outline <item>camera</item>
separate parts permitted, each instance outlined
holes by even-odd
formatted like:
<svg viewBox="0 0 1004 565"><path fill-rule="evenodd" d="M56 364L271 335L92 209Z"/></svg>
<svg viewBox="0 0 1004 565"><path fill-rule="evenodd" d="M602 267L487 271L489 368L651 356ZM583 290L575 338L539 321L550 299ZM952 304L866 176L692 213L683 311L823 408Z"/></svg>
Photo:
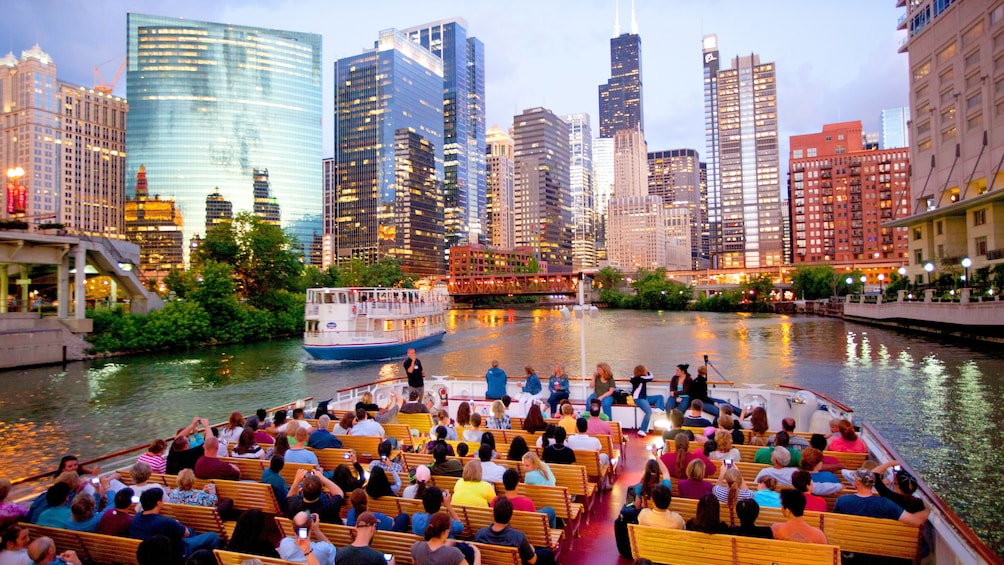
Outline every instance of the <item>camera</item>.
<svg viewBox="0 0 1004 565"><path fill-rule="evenodd" d="M445 490L443 490L442 493L443 498L445 499L449 496L449 492Z"/></svg>
<svg viewBox="0 0 1004 565"><path fill-rule="evenodd" d="M299 528L298 531L298 535L299 539L303 540L307 539L308 535L308 529L306 528Z"/></svg>
<svg viewBox="0 0 1004 565"><path fill-rule="evenodd" d="M95 485L96 485L100 483L100 479L96 477L95 477L90 480L90 482Z"/></svg>
<svg viewBox="0 0 1004 565"><path fill-rule="evenodd" d="M709 360L709 357L706 353L703 357L704 363L707 364L708 364Z"/></svg>
<svg viewBox="0 0 1004 565"><path fill-rule="evenodd" d="M724 461L724 465L727 467L732 467L733 465L733 459L729 458L725 458Z"/></svg>
<svg viewBox="0 0 1004 565"><path fill-rule="evenodd" d="M140 497L135 495L131 497L131 502L134 504L138 504L140 501Z"/></svg>
<svg viewBox="0 0 1004 565"><path fill-rule="evenodd" d="M344 460L349 460L351 456L349 452L346 452L343 457Z"/></svg>
<svg viewBox="0 0 1004 565"><path fill-rule="evenodd" d="M898 472L902 470L902 468L900 465L896 465L892 467L892 468L894 472Z"/></svg>
<svg viewBox="0 0 1004 565"><path fill-rule="evenodd" d="M393 554L385 553L383 555L385 561L389 563L393 558Z"/></svg>

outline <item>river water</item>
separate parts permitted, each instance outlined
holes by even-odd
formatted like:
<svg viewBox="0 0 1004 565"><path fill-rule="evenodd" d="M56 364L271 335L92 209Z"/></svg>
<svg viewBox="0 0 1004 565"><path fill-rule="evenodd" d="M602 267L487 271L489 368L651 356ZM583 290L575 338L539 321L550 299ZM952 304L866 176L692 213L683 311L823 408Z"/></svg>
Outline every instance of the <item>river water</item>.
<svg viewBox="0 0 1004 565"><path fill-rule="evenodd" d="M856 418L870 421L917 471L999 553L1004 553L1004 528L995 504L1004 497L1000 470L1004 465L1004 408L1004 357L987 349L975 349L825 318L764 315L603 311L585 323L589 367L603 360L611 364L616 377L623 377L640 362L658 377L668 378L677 363L699 364L706 353L722 376L737 383L792 384L816 390L853 406ZM0 477L19 477L54 468L60 456L73 452L86 459L164 436L189 423L194 414L222 422L233 408L245 411L279 405L307 395L325 399L338 389L404 373L399 361L349 364L321 364L309 361L298 338L252 345L217 347L186 353L140 355L54 367L0 372ZM527 363L546 375L554 362L564 364L569 374L579 374L579 324L551 310L465 310L450 312L448 334L442 344L419 353L429 374L482 374L495 358L509 374L519 376Z"/></svg>

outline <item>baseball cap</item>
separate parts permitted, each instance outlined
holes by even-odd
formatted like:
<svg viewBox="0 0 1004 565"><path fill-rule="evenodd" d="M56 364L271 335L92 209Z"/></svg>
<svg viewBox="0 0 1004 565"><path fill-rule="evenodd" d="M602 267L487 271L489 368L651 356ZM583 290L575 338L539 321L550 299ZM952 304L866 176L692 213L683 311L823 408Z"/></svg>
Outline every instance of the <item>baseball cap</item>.
<svg viewBox="0 0 1004 565"><path fill-rule="evenodd" d="M415 477L416 481L421 482L425 482L429 481L431 477L431 473L429 467L425 465L421 465L417 467L415 473Z"/></svg>
<svg viewBox="0 0 1004 565"><path fill-rule="evenodd" d="M376 526L378 522L376 515L372 512L368 511L361 514L357 519L356 523L356 527Z"/></svg>
<svg viewBox="0 0 1004 565"><path fill-rule="evenodd" d="M873 471L870 469L864 468L860 468L854 472L854 476L855 480L859 481L863 486L868 487L872 487L875 483L875 479Z"/></svg>

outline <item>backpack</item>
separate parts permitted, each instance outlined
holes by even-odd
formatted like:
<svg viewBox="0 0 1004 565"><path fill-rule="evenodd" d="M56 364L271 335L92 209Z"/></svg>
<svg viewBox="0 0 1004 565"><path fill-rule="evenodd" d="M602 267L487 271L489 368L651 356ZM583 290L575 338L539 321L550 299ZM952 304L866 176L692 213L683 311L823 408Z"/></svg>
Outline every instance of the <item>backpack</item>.
<svg viewBox="0 0 1004 565"><path fill-rule="evenodd" d="M638 510L632 505L625 505L614 523L614 530L616 545L620 555L627 559L633 559L628 528L628 524L638 524Z"/></svg>

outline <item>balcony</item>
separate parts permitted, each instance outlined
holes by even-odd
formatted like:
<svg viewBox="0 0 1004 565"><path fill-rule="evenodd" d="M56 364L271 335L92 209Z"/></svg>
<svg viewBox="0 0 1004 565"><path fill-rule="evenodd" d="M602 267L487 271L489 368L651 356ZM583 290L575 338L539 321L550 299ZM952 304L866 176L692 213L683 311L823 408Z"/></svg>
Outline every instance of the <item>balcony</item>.
<svg viewBox="0 0 1004 565"><path fill-rule="evenodd" d="M1004 248L1000 249L996 249L988 251L986 256L988 261L991 261L1004 259Z"/></svg>
<svg viewBox="0 0 1004 565"><path fill-rule="evenodd" d="M908 49L908 39L907 37L903 37L900 41L897 51L899 53L905 53Z"/></svg>
<svg viewBox="0 0 1004 565"><path fill-rule="evenodd" d="M897 23L897 30L903 30L907 29L908 14L904 13L898 18ZM900 0L900 2L905 4L905 0Z"/></svg>

